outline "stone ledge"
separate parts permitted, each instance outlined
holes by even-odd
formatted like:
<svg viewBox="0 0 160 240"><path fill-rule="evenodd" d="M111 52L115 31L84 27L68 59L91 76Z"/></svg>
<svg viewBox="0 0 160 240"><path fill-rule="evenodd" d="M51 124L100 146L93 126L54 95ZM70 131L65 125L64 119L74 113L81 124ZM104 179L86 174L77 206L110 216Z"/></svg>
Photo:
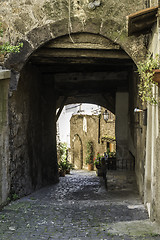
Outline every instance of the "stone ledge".
<svg viewBox="0 0 160 240"><path fill-rule="evenodd" d="M9 70L0 70L0 80L7 79L9 79L11 76L11 71Z"/></svg>

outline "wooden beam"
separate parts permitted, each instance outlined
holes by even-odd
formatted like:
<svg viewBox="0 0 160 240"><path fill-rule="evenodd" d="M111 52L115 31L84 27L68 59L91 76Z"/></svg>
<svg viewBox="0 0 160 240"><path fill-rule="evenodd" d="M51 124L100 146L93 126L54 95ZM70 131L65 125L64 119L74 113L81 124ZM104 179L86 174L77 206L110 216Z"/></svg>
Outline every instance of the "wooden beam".
<svg viewBox="0 0 160 240"><path fill-rule="evenodd" d="M94 83L96 80L96 82L105 81L112 81L116 80L119 81L123 81L128 79L128 73L127 71L123 71L115 72L112 71L108 72L84 72L86 73L81 72L69 73L66 75L66 73L62 73L54 74L54 78L56 83L61 83L65 84L67 80L67 83L72 83L74 84L80 82L84 83L85 81Z"/></svg>
<svg viewBox="0 0 160 240"><path fill-rule="evenodd" d="M58 120L60 115L67 100L67 98L65 95L64 97L61 104L59 109L56 115L56 123L57 121Z"/></svg>
<svg viewBox="0 0 160 240"><path fill-rule="evenodd" d="M33 54L30 60L32 61L32 57L34 59L38 58L37 59L41 58L42 60L44 59L49 60L55 58L95 58L102 58L121 59L130 59L130 57L122 50L108 50L86 49L55 49L41 48Z"/></svg>
<svg viewBox="0 0 160 240"><path fill-rule="evenodd" d="M151 29L153 25L157 20L157 16L158 8L157 6L155 7L144 9L142 10L132 14L126 17L127 18L128 32L128 36L148 33Z"/></svg>

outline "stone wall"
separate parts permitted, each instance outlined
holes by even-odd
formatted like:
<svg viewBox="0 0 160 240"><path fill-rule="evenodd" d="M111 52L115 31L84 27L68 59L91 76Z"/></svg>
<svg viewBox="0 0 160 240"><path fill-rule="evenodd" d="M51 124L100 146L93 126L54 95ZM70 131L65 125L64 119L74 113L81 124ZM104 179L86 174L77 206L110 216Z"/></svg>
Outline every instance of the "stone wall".
<svg viewBox="0 0 160 240"><path fill-rule="evenodd" d="M111 113L109 114L114 116L106 123L103 118L103 115L73 115L70 121L70 133L71 155L71 160L74 164L77 169L86 168L86 161L85 161L87 146L87 142L92 140L93 144L94 156L96 157L98 151L102 156L107 150L107 141L105 140L101 140L106 136L115 137L115 119L114 115ZM114 149L115 151L115 146Z"/></svg>
<svg viewBox="0 0 160 240"><path fill-rule="evenodd" d="M61 36L71 34L77 32L88 32L101 35L120 45L122 49L124 49L132 59L136 62L143 58L146 51L144 43L144 38L142 35L138 37L128 37L126 29L126 16L130 14L146 7L143 0L135 1L128 0L130 1L123 0L118 2L114 0L108 2L102 0L100 6L93 9L89 9L89 0L78 1L76 0L71 1L65 0L54 1L38 0L33 1L31 0L13 0L9 2L5 1L1 2L0 13L0 20L3 24L3 27L5 31L3 41L7 41L10 40L13 44L21 40L24 44L23 50L18 55L12 53L5 65L9 68L13 68L19 71L21 70L31 53L48 41Z"/></svg>
<svg viewBox="0 0 160 240"><path fill-rule="evenodd" d="M6 201L9 191L9 183L10 185L9 176L9 136L8 117L8 94L10 75L10 71L2 70L0 70L0 204L2 204Z"/></svg>
<svg viewBox="0 0 160 240"><path fill-rule="evenodd" d="M44 185L58 180L57 172L56 153L56 147L55 138L56 134L55 119L55 94L47 89L50 88L49 83L44 85L42 80L43 80L38 71L35 67L27 66L22 73L17 90L13 92L9 100L10 104L10 131L11 129L10 138L10 168L11 186L10 193L11 195L15 193L20 196L27 194Z"/></svg>

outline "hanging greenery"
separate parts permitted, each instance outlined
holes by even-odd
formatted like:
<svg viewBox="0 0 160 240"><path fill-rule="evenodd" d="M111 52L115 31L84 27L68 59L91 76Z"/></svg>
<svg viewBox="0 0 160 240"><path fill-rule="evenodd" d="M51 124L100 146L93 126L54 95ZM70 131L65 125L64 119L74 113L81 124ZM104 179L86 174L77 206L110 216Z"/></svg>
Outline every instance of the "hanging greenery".
<svg viewBox="0 0 160 240"><path fill-rule="evenodd" d="M145 60L138 63L137 68L138 66L138 71L140 78L140 84L139 82L138 87L139 95L143 103L145 102L151 104L157 104L156 96L153 95L153 87L154 85L158 85L157 83L153 81L154 75L155 74L153 70L154 69L158 69L160 66L159 55L156 55L154 59L151 55L148 55L146 59Z"/></svg>

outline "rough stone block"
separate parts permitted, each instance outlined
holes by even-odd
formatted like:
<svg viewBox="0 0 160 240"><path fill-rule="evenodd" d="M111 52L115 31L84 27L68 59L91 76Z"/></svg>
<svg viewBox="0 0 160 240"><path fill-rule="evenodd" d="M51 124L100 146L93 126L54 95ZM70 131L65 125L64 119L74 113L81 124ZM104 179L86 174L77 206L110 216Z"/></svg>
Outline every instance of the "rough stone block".
<svg viewBox="0 0 160 240"><path fill-rule="evenodd" d="M35 49L40 46L42 45L51 39L52 39L52 36L50 31L49 24L45 25L41 27L35 28L30 32L27 34L27 38L29 42L30 42L34 49Z"/></svg>
<svg viewBox="0 0 160 240"><path fill-rule="evenodd" d="M62 19L64 20L60 20L56 22L51 24L50 27L51 32L52 34L55 38L60 36L67 35L69 34L68 27L68 19Z"/></svg>
<svg viewBox="0 0 160 240"><path fill-rule="evenodd" d="M79 18L71 18L71 22L72 30L71 28L72 31L70 32L74 33L83 32L84 31L84 27L82 22L81 22Z"/></svg>
<svg viewBox="0 0 160 240"><path fill-rule="evenodd" d="M90 18L86 20L84 24L84 32L87 32L96 34L100 33L100 29L102 20L100 19Z"/></svg>

